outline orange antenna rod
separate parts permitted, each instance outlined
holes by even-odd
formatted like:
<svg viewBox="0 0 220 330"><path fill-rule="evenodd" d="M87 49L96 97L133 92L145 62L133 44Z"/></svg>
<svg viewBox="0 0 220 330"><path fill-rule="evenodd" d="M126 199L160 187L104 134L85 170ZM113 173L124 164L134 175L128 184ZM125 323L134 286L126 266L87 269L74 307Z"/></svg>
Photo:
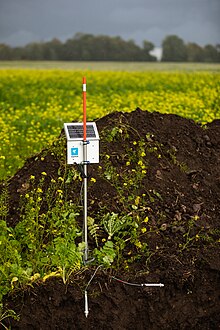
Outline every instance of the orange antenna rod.
<svg viewBox="0 0 220 330"><path fill-rule="evenodd" d="M87 137L86 130L86 77L83 77L83 140L86 141L86 135Z"/></svg>

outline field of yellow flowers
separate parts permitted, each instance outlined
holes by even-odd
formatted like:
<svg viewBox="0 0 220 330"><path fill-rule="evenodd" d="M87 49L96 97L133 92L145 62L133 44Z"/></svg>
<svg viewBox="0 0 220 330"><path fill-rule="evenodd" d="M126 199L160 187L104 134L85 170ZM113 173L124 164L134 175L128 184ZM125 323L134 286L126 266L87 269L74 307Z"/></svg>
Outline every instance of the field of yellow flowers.
<svg viewBox="0 0 220 330"><path fill-rule="evenodd" d="M2 68L0 78L0 179L4 179L14 174L17 169L22 166L26 158L38 152L54 140L59 134L65 122L82 120L82 76L85 75L87 79L87 120L93 120L114 111L134 111L137 107L151 111L157 111L163 113L171 113L195 120L204 124L220 117L220 81L218 72L152 72L92 71L49 69L28 69L16 68L6 69Z"/></svg>

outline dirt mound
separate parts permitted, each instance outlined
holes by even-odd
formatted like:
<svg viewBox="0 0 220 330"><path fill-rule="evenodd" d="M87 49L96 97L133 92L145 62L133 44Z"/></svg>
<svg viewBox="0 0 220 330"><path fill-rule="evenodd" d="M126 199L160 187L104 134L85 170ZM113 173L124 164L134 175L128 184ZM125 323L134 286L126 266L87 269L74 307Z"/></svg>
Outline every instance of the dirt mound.
<svg viewBox="0 0 220 330"><path fill-rule="evenodd" d="M21 315L20 321L7 321L12 325L12 329L184 329L218 329L220 322L220 262L219 258L220 208L220 120L216 120L203 127L190 120L174 115L164 115L156 112L151 113L137 109L130 113L115 112L96 121L100 136L100 164L95 164L89 168L89 176L95 180L89 187L89 214L94 217L102 211L120 213L124 210L132 216L137 216L136 207L143 201L142 215L147 217L146 231L141 239L141 244L147 244L150 254L135 258L137 251L125 249L123 257L128 260L132 254L134 262L130 264L129 269L118 268L113 271L98 270L90 286L89 304L90 314L86 320L84 313L83 283L88 282L96 268L92 267L77 275L66 286L58 279L52 279L12 296L7 297L5 304ZM28 160L9 182L10 199L9 204L10 211L7 220L9 225L14 226L19 220L19 195L29 190L29 179L32 174L39 181L43 172L47 172L44 185L49 185L51 179L58 180L60 163L56 153L57 145L52 149L48 149ZM164 283L164 288L148 288L144 286L133 286L116 280L114 276L130 283ZM80 183L73 185L67 185L69 200L79 198ZM62 133L58 141L59 148L65 158L65 140ZM90 247L94 244L90 237ZM129 198L132 192L133 199Z"/></svg>

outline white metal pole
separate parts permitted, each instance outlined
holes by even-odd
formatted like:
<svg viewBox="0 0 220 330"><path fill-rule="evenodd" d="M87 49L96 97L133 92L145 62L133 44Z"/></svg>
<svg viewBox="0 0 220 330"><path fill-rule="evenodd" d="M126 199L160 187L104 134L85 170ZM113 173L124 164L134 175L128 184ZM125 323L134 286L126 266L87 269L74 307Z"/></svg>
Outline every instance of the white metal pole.
<svg viewBox="0 0 220 330"><path fill-rule="evenodd" d="M88 298L87 291L84 292L85 304L85 311L84 312L87 319L89 313L88 302Z"/></svg>
<svg viewBox="0 0 220 330"><path fill-rule="evenodd" d="M84 263L86 263L88 259L88 236L87 231L88 233L87 224L87 141L83 141L83 155L84 163L83 167L84 177L84 214L84 241L85 245L84 258Z"/></svg>

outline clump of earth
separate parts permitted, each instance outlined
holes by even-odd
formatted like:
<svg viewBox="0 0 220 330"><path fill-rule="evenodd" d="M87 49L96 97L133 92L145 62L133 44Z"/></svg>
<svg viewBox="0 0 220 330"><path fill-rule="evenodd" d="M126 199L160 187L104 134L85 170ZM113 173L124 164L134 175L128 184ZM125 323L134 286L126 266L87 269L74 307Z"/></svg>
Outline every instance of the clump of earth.
<svg viewBox="0 0 220 330"><path fill-rule="evenodd" d="M203 126L191 120L175 115L144 111L139 108L130 113L114 112L96 121L100 136L120 125L128 128L129 138L122 140L100 140L100 163L92 165L89 169L89 173L96 181L89 189L88 195L89 213L93 215L104 207L110 212L120 213L121 206L115 188L101 174L99 166L104 167L104 158L106 154L110 156L117 173L125 176L128 166L122 156L124 150L135 141L144 138L152 149L156 146L160 149L160 157L154 151L146 154L148 165L147 172L138 191L138 195L153 195L148 204L149 232L141 238L148 244L151 254L135 261L129 268L102 269L91 266L86 270L74 275L66 285L58 278L50 278L43 283L39 282L23 290L18 290L4 298L4 305L20 314L20 320L7 319L5 323L13 329L31 330L56 329L133 329L179 329L219 329L220 319L220 199L220 120L216 120ZM39 154L27 160L25 164L9 181L9 214L6 222L13 227L19 220L19 196L31 174L40 179L42 172L46 172L48 180L58 178L59 163L55 155L46 149L42 151L43 157ZM88 291L89 299L89 314L86 319L84 312L84 296L83 289L96 271ZM78 196L80 187L76 185L71 188L70 197ZM163 283L164 287L146 287L143 283ZM125 250L124 258L128 257Z"/></svg>

